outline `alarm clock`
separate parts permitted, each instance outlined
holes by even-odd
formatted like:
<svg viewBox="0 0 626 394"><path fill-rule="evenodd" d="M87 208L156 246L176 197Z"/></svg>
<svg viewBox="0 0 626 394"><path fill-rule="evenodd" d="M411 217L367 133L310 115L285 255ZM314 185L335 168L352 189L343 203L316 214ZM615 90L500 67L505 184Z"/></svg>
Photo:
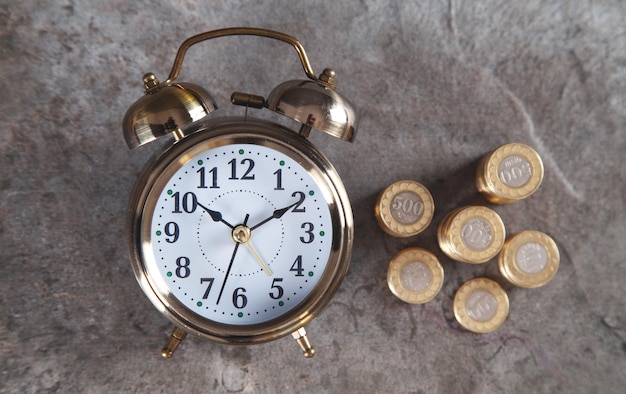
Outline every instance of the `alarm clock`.
<svg viewBox="0 0 626 394"><path fill-rule="evenodd" d="M316 354L304 327L331 301L348 269L353 245L354 220L348 196L339 175L331 163L307 138L312 130L319 130L343 140L354 141L358 121L352 105L336 92L335 73L327 68L318 77L312 70L302 44L295 38L279 32L257 28L228 28L203 33L187 39L179 48L169 77L162 83L152 72L143 76L145 95L129 108L123 119L123 133L129 148L133 149L158 139L167 141L151 158L140 173L131 194L127 216L128 247L133 270L139 285L154 306L174 324L175 328L161 352L163 357L170 358L187 333L222 344L255 344L275 340L291 333L307 358ZM266 37L290 44L296 51L308 79L286 81L275 88L266 96L236 92L231 95L231 105L246 107L242 117L216 117L217 105L208 91L199 85L175 81L187 50L197 43L220 37L242 35ZM268 109L301 123L300 130L295 130L275 122L249 116L248 108Z"/></svg>

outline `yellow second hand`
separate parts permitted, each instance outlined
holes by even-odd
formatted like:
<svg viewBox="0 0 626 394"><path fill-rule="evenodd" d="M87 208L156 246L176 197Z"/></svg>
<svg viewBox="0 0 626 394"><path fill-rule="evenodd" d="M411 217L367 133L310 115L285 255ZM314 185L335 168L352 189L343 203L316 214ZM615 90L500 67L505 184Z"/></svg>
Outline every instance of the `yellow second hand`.
<svg viewBox="0 0 626 394"><path fill-rule="evenodd" d="M268 276L272 276L272 273L270 269L263 261L259 255L253 247L250 242L250 240L248 240L245 244L250 250L255 257L257 259L261 266Z"/></svg>

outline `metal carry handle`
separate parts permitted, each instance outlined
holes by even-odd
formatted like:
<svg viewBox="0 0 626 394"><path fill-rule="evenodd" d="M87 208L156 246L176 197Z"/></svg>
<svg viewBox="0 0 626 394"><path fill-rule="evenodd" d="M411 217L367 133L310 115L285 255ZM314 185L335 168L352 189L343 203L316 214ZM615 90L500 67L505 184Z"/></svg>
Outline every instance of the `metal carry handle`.
<svg viewBox="0 0 626 394"><path fill-rule="evenodd" d="M265 37L274 39L285 42L292 45L298 54L300 60L306 75L310 79L322 85L335 89L332 78L329 79L327 75L323 73L320 78L316 76L312 69L302 44L295 38L289 35L279 32L261 28L241 27L236 27L210 31L193 36L184 41L178 49L173 65L167 80L163 84L169 84L177 78L180 71L185 54L190 47L200 42L220 37L241 35Z"/></svg>

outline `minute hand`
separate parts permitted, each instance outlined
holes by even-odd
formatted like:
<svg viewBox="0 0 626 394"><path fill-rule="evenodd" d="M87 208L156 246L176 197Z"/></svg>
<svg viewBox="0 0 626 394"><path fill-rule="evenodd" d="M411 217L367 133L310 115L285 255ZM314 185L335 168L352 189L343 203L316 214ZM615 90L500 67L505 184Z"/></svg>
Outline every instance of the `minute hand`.
<svg viewBox="0 0 626 394"><path fill-rule="evenodd" d="M272 220L273 219L278 219L280 218L287 212L292 208L300 203L300 200L284 208L275 210L272 215L249 229L252 231L264 224Z"/></svg>

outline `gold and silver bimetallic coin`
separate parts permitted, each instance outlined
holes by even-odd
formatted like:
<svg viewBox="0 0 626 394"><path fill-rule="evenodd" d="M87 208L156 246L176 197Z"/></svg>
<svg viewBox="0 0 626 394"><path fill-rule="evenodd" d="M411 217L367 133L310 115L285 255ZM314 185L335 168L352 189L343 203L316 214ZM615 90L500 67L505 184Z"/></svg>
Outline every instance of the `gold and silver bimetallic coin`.
<svg viewBox="0 0 626 394"><path fill-rule="evenodd" d="M477 333L487 333L493 331L502 325L508 316L509 308L509 300L507 294L497 282L486 278L475 278L462 285L456 293L454 299L453 304L454 314L457 321L465 328L470 331Z"/></svg>
<svg viewBox="0 0 626 394"><path fill-rule="evenodd" d="M538 189L543 179L544 169L542 161L538 153L529 146L519 143L511 143L499 147L489 154L483 157L477 169L476 178L476 185L479 191L492 203L501 204L511 203L529 197Z"/></svg>
<svg viewBox="0 0 626 394"><path fill-rule="evenodd" d="M433 299L439 292L443 284L444 272L442 267L436 256L427 250L419 248L409 248L400 252L391 260L388 268L387 277L388 286L393 294L403 301L413 304L420 304L425 303Z"/></svg>
<svg viewBox="0 0 626 394"><path fill-rule="evenodd" d="M381 192L375 207L375 215L381 228L390 235L397 237L408 237L416 235L425 229L430 223L434 214L434 201L429 191L421 184L417 182L408 180L404 180L393 183Z"/></svg>
<svg viewBox="0 0 626 394"><path fill-rule="evenodd" d="M447 256L454 260L467 263L477 264L486 262L499 253L505 241L505 227L503 221L495 211L483 206L467 206L452 211L443 219L438 228L438 242L441 249Z"/></svg>
<svg viewBox="0 0 626 394"><path fill-rule="evenodd" d="M506 242L499 256L499 268L501 273L508 281L517 286L527 288L534 288L543 286L551 280L557 272L560 260L560 256L558 248L554 240L544 233L537 231L523 231L509 238Z"/></svg>

